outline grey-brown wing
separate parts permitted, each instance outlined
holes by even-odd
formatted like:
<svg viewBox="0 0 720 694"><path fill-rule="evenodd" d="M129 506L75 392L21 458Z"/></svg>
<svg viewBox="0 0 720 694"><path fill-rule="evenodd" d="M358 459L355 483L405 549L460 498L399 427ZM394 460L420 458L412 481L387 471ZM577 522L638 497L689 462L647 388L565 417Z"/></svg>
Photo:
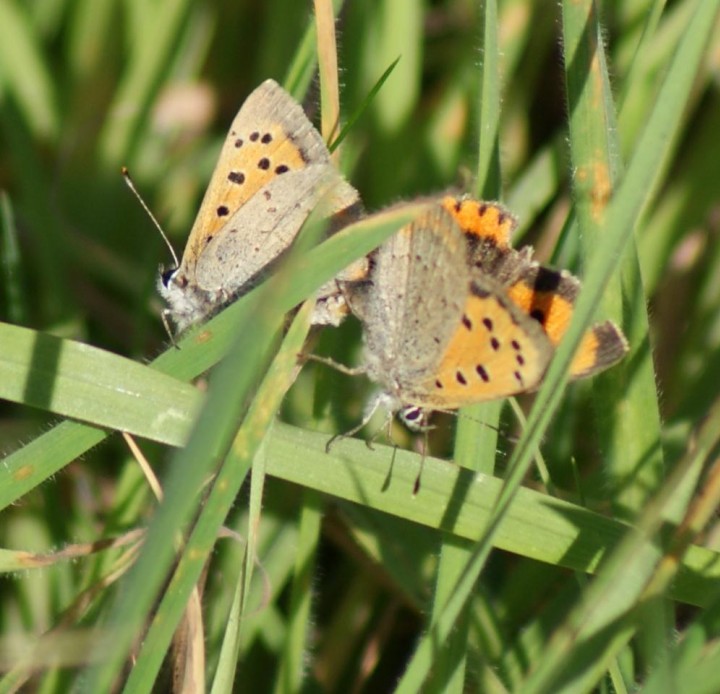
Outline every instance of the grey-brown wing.
<svg viewBox="0 0 720 694"><path fill-rule="evenodd" d="M371 257L371 267L368 280L346 288L346 295L350 308L363 322L369 370L374 372L373 364L386 371L392 370L394 378L401 380L415 373L431 369L454 329L469 287L470 276L462 234L450 215L439 205L429 209L386 241Z"/></svg>
<svg viewBox="0 0 720 694"><path fill-rule="evenodd" d="M222 288L231 296L249 288L260 275L290 247L302 226L314 208L320 204L322 214L328 216L357 202L357 193L329 163L287 172L273 179L237 211L227 222L221 231L209 239L197 262L195 280L202 289L211 290Z"/></svg>

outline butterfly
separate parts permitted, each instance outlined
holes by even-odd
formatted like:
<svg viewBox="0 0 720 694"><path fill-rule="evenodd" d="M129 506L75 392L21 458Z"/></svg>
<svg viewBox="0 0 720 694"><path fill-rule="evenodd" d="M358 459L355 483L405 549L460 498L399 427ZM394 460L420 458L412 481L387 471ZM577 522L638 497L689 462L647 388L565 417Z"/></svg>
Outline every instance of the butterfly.
<svg viewBox="0 0 720 694"><path fill-rule="evenodd" d="M361 206L358 193L333 166L327 147L299 104L273 80L266 80L247 97L231 125L178 266L160 272L157 289L168 305L166 312L178 332L208 318L255 286L270 273L278 261L291 246L310 213L318 207L324 216L333 217L335 229L346 224L357 216ZM344 316L344 301L339 299L336 284L330 283L320 293L320 305L326 300L333 307L326 311L318 310L314 322L339 322Z"/></svg>
<svg viewBox="0 0 720 694"><path fill-rule="evenodd" d="M446 197L400 230L369 256L369 271L361 281L342 284L347 305L362 323L365 349L363 371L383 389L372 408L382 405L394 412L411 428L423 428L431 410L450 410L483 401L503 398L538 388L554 350L569 325L580 282L569 273L546 268L532 260L532 250L515 251L508 242L517 221L499 204ZM628 351L627 343L619 328L609 321L589 328L571 367L571 376L578 378L597 373L615 363Z"/></svg>

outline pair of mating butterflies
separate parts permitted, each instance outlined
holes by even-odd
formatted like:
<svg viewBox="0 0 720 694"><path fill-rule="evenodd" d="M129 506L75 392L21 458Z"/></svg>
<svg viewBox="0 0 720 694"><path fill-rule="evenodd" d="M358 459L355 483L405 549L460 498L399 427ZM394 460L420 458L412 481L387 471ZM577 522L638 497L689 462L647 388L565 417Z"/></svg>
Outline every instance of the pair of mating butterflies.
<svg viewBox="0 0 720 694"><path fill-rule="evenodd" d="M428 209L371 253L360 277L333 282L321 289L313 321L317 324L338 324L350 309L364 325L365 371L385 391L381 399L393 411L403 410L405 423L421 425L427 410L450 409L529 391L538 386L556 347L569 324L580 282L571 275L544 267L531 260L531 249L513 250L508 241L517 221L499 204L448 197L428 204ZM290 247L306 219L316 207L338 228L359 216L360 196L333 167L326 145L301 108L277 83L268 79L249 96L233 122L179 266L161 274L158 290L168 303L168 312L178 331L207 318L257 284ZM609 321L588 330L571 366L572 377L590 376L622 359L629 347L621 331Z"/></svg>

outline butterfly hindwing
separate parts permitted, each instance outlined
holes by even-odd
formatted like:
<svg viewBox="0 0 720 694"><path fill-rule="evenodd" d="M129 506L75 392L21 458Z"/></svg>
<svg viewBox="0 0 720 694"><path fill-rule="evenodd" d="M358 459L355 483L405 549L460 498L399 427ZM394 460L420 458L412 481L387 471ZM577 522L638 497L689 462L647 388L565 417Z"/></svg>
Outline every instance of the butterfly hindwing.
<svg viewBox="0 0 720 694"><path fill-rule="evenodd" d="M515 217L499 203L457 198L449 196L442 201L445 207L453 216L464 233L468 249L468 261L476 271L492 278L504 287L508 297L522 312L536 320L542 327L553 346L557 346L568 328L580 286L579 280L567 271L559 271L532 261L532 247L515 250L510 245L511 236L517 225ZM591 326L585 334L571 365L570 372L572 378L581 378L596 374L617 362L627 353L628 345L622 331L610 321Z"/></svg>
<svg viewBox="0 0 720 694"><path fill-rule="evenodd" d="M434 374L425 380L422 390L431 393L422 404L432 404L439 407L454 408L477 402L502 398L534 389L542 378L554 350L541 327L505 297L502 287L490 279L475 275L462 312L450 341L443 352Z"/></svg>

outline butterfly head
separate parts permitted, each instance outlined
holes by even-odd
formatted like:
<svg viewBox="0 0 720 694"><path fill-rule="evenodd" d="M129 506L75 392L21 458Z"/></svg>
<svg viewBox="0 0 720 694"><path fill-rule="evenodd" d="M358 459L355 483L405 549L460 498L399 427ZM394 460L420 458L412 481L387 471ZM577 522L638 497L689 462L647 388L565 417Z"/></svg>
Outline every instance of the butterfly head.
<svg viewBox="0 0 720 694"><path fill-rule="evenodd" d="M159 275L158 286L161 292L169 290L178 272L179 268L176 266L172 266L166 269L161 265Z"/></svg>
<svg viewBox="0 0 720 694"><path fill-rule="evenodd" d="M429 423L429 418L431 414L431 410L413 405L407 405L397 410L397 415L400 420L410 431L417 432L422 432L427 431L432 428Z"/></svg>
<svg viewBox="0 0 720 694"><path fill-rule="evenodd" d="M188 326L208 318L219 310L223 305L223 298L220 292L211 292L198 287L196 283L190 281L182 267L172 267L165 269L161 267L158 277L157 284L158 292L167 304L166 314L169 318L177 333L183 332Z"/></svg>

